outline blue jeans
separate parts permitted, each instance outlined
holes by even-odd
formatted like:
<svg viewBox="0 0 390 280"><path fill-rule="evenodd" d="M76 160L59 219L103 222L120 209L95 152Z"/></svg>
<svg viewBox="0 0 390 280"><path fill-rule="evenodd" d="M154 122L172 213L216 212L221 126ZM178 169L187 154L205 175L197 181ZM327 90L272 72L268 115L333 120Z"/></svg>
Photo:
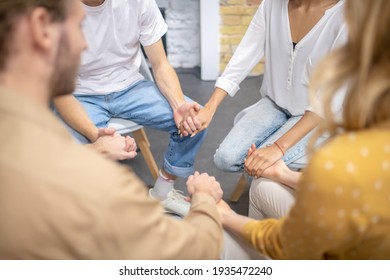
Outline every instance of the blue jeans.
<svg viewBox="0 0 390 280"><path fill-rule="evenodd" d="M228 172L236 172L243 171L244 164L244 160L251 145L253 142L258 149L272 144L294 126L302 117L302 115L297 116L293 116L283 109L278 106L271 100L267 97L264 97L240 119L237 122L220 145L214 156L214 161L217 167L222 170ZM311 134L310 132L296 144L285 152L283 159L287 165L291 163L305 155L307 144Z"/></svg>
<svg viewBox="0 0 390 280"><path fill-rule="evenodd" d="M181 138L173 118L173 112L168 102L156 86L154 82L147 80L143 80L132 85L123 91L110 93L106 95L82 95L75 92L74 94L86 110L90 118L98 128L106 127L110 119L114 117L130 120L144 126L151 127L168 132L170 136L169 144L164 156L163 168L170 174L182 177L187 177L194 173L194 161L197 153L202 144L207 133L207 130L197 134L193 137L185 137ZM73 135L82 143L89 143L88 139L74 130L68 127ZM185 96L187 103L193 101Z"/></svg>

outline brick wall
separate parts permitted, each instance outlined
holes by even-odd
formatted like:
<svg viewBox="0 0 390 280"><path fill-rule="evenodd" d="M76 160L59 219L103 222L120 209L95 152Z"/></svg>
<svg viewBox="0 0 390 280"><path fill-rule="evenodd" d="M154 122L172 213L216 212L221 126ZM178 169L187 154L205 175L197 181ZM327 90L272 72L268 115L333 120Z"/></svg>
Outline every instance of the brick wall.
<svg viewBox="0 0 390 280"><path fill-rule="evenodd" d="M156 0L159 7L165 8L166 21L169 27L167 35L167 46L168 58L171 64L175 67L192 68L200 65L200 0ZM262 0L220 0L220 6L220 72L222 73L233 53L236 49L261 1ZM251 75L258 75L263 73L263 64L259 63L253 70Z"/></svg>
<svg viewBox="0 0 390 280"><path fill-rule="evenodd" d="M221 19L220 36L220 70L222 73L245 33L249 24L261 1L262 0L220 0L220 15ZM258 75L263 73L263 63L261 62L252 70L251 75Z"/></svg>

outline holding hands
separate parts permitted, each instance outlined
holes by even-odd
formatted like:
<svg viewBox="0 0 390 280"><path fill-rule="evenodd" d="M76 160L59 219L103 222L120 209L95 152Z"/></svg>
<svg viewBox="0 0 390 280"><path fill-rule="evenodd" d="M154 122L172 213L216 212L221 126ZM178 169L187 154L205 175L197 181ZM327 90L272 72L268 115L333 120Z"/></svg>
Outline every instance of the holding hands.
<svg viewBox="0 0 390 280"><path fill-rule="evenodd" d="M194 175L189 176L188 180L187 181L187 189L190 196L192 196L194 193L201 192L208 194L213 197L216 203L220 202L222 198L223 192L218 181L216 181L215 177L210 176L206 173L199 174L201 173L195 171Z"/></svg>
<svg viewBox="0 0 390 280"><path fill-rule="evenodd" d="M199 104L194 102L195 103L184 103L177 108L174 112L174 120L177 127L181 136L187 136L193 134L201 125L197 118L195 116L200 109L200 105ZM185 119L186 121L188 118L188 122L185 123L185 126L182 125Z"/></svg>
<svg viewBox="0 0 390 280"><path fill-rule="evenodd" d="M256 150L256 146L253 143L248 151L247 159L246 157L245 162L245 171L250 175L256 178L262 177L267 178L274 181L279 182L293 189L297 187L299 180L301 176L301 172L294 171L290 169L282 159L283 155L282 151L277 144L272 145L265 148L259 149ZM266 158L267 152L270 152L272 146L276 146L280 153L274 152L273 156ZM272 161L276 159L275 163ZM268 149L265 151L263 150Z"/></svg>
<svg viewBox="0 0 390 280"><path fill-rule="evenodd" d="M123 136L116 132L114 128L108 127L106 128L98 128L98 137L96 141L91 144L95 149L102 153L108 158L114 160L121 160L130 159L134 158L137 154L136 149L137 151L137 146L134 139L129 136Z"/></svg>
<svg viewBox="0 0 390 280"><path fill-rule="evenodd" d="M256 179L264 175L267 169L274 165L275 163L283 157L283 154L279 147L275 144L263 148L257 149L256 148L255 144L252 144L248 151L247 157L244 162L244 168L248 175L255 177ZM271 173L275 171L270 170L268 173L273 174Z"/></svg>
<svg viewBox="0 0 390 280"><path fill-rule="evenodd" d="M176 122L180 134L184 136L192 135L193 137L197 133L202 131L206 129L209 125L213 117L219 106L224 98L228 95L227 92L217 87L207 103L202 108L197 104L196 108L191 109L186 111L179 123Z"/></svg>
<svg viewBox="0 0 390 280"><path fill-rule="evenodd" d="M181 120L178 126L179 131L181 135L186 136L190 135L194 135L199 132L200 132L208 127L213 117L211 110L206 107L200 108L200 104L196 104L197 106L188 110Z"/></svg>

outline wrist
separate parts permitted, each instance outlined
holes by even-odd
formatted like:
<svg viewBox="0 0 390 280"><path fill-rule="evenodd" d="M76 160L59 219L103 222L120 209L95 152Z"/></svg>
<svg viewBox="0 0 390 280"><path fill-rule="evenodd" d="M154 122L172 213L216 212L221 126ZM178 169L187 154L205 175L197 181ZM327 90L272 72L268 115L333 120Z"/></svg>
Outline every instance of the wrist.
<svg viewBox="0 0 390 280"><path fill-rule="evenodd" d="M94 143L99 137L99 132L98 128L94 127L96 128L90 130L92 131L85 136L91 141L89 142Z"/></svg>
<svg viewBox="0 0 390 280"><path fill-rule="evenodd" d="M237 215L237 213L232 210L231 210L227 212L225 212L225 211L221 213L220 211L221 224L226 225L230 223Z"/></svg>
<svg viewBox="0 0 390 280"><path fill-rule="evenodd" d="M285 154L285 150L281 144L280 144L276 141L275 140L274 144L280 151L282 154L283 157Z"/></svg>
<svg viewBox="0 0 390 280"><path fill-rule="evenodd" d="M173 111L174 112L178 111L178 109L182 106L187 103L184 99L182 100L174 100L176 101L172 102L171 107Z"/></svg>
<svg viewBox="0 0 390 280"><path fill-rule="evenodd" d="M208 111L212 117L214 115L218 107L219 106L217 106L214 104L210 103L206 103L204 107L204 109Z"/></svg>
<svg viewBox="0 0 390 280"><path fill-rule="evenodd" d="M204 107L206 108L213 114L216 112L219 106L222 102L224 98L228 95L226 91L222 90L222 89L217 87L214 91L208 102L206 103Z"/></svg>

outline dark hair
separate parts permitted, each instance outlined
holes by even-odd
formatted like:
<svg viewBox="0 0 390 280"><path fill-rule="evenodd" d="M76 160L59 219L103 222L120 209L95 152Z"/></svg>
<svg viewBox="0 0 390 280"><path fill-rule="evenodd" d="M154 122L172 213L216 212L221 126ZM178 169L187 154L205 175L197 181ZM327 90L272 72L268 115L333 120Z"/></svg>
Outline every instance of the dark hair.
<svg viewBox="0 0 390 280"><path fill-rule="evenodd" d="M67 10L66 10L69 0L0 0L0 70L4 70L6 60L9 54L9 41L12 36L14 27L17 22L18 18L22 15L27 13L33 9L38 7L42 7L46 9L50 14L53 21L63 21L66 17Z"/></svg>

